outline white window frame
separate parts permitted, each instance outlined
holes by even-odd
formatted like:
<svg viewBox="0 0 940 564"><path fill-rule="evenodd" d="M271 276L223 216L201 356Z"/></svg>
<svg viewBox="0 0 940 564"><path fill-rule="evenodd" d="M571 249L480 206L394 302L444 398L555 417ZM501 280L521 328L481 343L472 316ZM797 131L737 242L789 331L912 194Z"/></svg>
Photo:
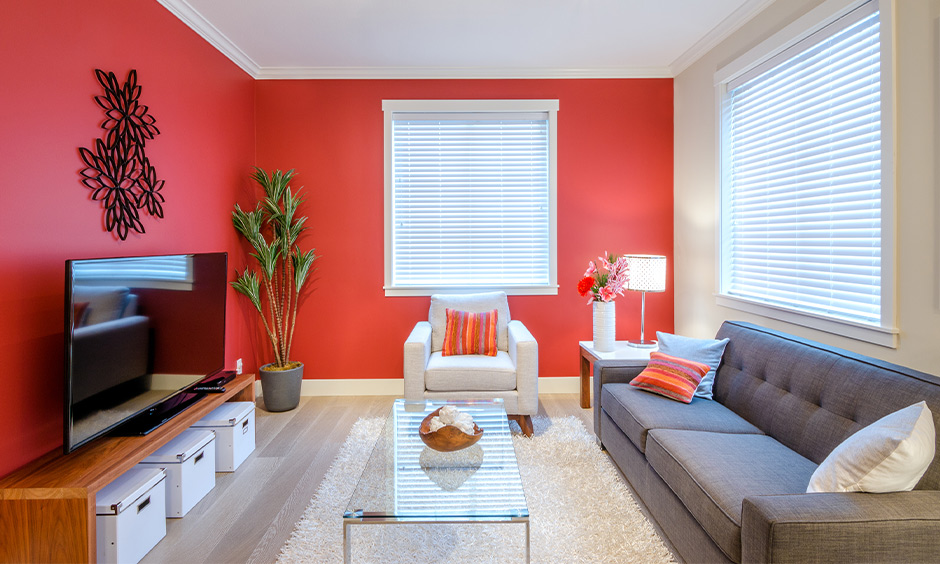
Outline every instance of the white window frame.
<svg viewBox="0 0 940 564"><path fill-rule="evenodd" d="M896 349L899 331L896 327L896 207L895 198L896 124L894 42L895 0L872 0L880 11L881 67L881 145L882 155L881 180L881 320L878 326L864 324L773 305L726 294L722 278L725 264L723 233L724 218L719 219L716 239L717 273L716 288L716 301L717 305ZM717 71L715 75L716 96L717 208L724 213L722 196L724 143L723 139L724 123L722 105L731 82L827 26L841 17L866 4L868 0L827 0L800 18L737 59Z"/></svg>
<svg viewBox="0 0 940 564"><path fill-rule="evenodd" d="M426 296L436 293L456 293L501 290L510 295L558 295L557 274L557 113L559 106L558 100L383 100L382 106L384 114L384 258L384 290L386 296ZM392 131L393 115L398 112L419 113L493 113L502 112L511 113L544 112L548 115L548 140L549 144L548 185L549 222L548 237L548 282L542 285L456 286L393 286L392 281L392 245L393 241L392 196Z"/></svg>

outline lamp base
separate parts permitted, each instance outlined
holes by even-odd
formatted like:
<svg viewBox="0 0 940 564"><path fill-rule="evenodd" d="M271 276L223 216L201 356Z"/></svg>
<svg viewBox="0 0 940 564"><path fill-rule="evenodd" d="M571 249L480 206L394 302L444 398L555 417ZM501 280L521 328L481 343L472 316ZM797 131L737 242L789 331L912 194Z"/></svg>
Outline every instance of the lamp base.
<svg viewBox="0 0 940 564"><path fill-rule="evenodd" d="M629 340L628 345L633 347L640 348L656 348L658 345L658 341L654 340Z"/></svg>

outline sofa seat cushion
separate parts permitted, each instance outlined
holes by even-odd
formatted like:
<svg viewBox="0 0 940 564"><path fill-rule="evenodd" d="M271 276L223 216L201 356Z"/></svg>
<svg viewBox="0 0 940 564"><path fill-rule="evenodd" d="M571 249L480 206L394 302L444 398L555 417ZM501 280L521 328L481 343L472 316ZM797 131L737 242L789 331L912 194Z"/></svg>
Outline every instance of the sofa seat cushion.
<svg viewBox="0 0 940 564"><path fill-rule="evenodd" d="M648 462L676 495L718 546L732 561L741 562L741 517L743 499L754 496L785 494L803 494L817 465L768 436L755 434L736 434L664 429L654 429L649 432L646 454Z"/></svg>
<svg viewBox="0 0 940 564"><path fill-rule="evenodd" d="M625 383L612 383L603 385L600 405L607 414L621 429L641 452L645 452L648 430L653 429L668 429L691 430L731 433L762 434L762 431L739 416L718 402L697 397L693 397L690 404L680 403L652 393L647 392Z"/></svg>
<svg viewBox="0 0 940 564"><path fill-rule="evenodd" d="M425 386L428 391L444 392L451 391L508 391L516 389L516 378L515 369L510 355L504 351L498 351L495 356L473 355L442 356L441 351L431 353L425 373Z"/></svg>

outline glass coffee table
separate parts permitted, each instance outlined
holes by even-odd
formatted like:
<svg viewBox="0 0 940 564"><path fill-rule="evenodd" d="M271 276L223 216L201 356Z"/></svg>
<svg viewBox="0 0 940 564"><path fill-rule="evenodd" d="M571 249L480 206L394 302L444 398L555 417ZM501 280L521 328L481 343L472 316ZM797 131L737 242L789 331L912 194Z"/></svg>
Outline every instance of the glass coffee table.
<svg viewBox="0 0 940 564"><path fill-rule="evenodd" d="M529 514L505 410L501 399L495 400L406 402L400 398L394 404L345 511L343 524L344 562L351 562L351 525L402 523L426 524L481 523L525 523L525 560L529 562ZM419 437L418 428L427 415L447 403L471 414L476 424L485 431L482 437L474 446L451 453L441 453L426 447Z"/></svg>

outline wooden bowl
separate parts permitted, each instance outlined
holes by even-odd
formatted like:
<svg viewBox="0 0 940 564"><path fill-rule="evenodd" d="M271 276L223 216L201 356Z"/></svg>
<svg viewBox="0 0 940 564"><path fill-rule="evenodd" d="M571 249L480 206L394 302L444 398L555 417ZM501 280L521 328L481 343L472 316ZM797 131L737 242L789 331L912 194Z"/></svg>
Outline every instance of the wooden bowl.
<svg viewBox="0 0 940 564"><path fill-rule="evenodd" d="M460 450L471 446L480 440L483 434L483 430L474 423L474 435L469 435L452 426L445 426L434 432L430 432L430 420L439 414L441 408L439 408L423 419L419 427L419 435L422 441L425 445L434 450L442 452L451 452Z"/></svg>

